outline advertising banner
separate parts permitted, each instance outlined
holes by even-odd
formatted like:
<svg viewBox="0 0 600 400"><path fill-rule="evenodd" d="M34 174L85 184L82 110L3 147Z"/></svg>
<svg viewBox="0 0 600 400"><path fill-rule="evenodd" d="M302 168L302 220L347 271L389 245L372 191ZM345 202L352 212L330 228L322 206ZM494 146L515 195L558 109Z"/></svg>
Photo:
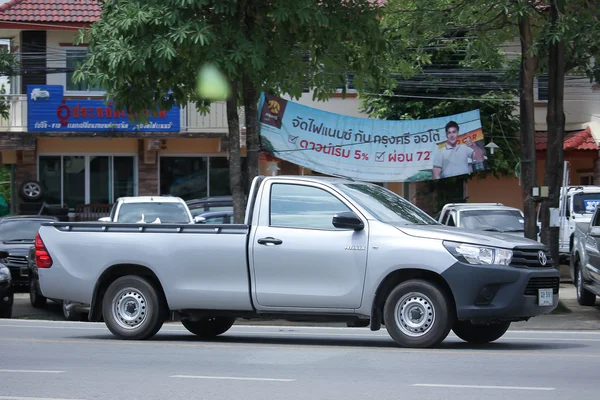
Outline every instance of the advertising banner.
<svg viewBox="0 0 600 400"><path fill-rule="evenodd" d="M404 182L429 180L461 175L488 169L486 151L479 110L431 119L415 120L383 120L345 116L316 109L263 93L260 98L259 111L260 138L263 149L281 159L327 175L342 176L364 181L377 182Z"/></svg>
<svg viewBox="0 0 600 400"><path fill-rule="evenodd" d="M180 132L180 108L174 107L168 111L162 111L149 116L148 122L138 123L124 110L115 110L111 103L107 103L103 100L89 99L84 98L66 99L64 95L64 87L60 85L28 85L27 89L28 109L27 113L28 121L28 131L33 132L99 132L103 131L126 132Z"/></svg>

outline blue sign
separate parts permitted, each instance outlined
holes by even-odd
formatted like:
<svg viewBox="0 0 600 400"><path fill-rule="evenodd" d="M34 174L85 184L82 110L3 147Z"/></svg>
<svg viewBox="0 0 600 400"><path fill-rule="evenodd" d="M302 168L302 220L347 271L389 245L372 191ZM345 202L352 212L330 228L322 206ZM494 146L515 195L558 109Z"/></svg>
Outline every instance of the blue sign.
<svg viewBox="0 0 600 400"><path fill-rule="evenodd" d="M599 200L587 199L589 200L584 200L584 205L586 213L593 213L600 202Z"/></svg>
<svg viewBox="0 0 600 400"><path fill-rule="evenodd" d="M399 182L422 181L468 174L489 169L479 110L431 119L398 121L351 117L323 111L263 93L260 99L258 112L261 146L268 152L279 158L324 174L343 176L371 182Z"/></svg>
<svg viewBox="0 0 600 400"><path fill-rule="evenodd" d="M68 99L64 98L64 89L62 85L28 85L27 89L28 107L28 131L33 132L138 132L180 132L180 108L174 107L168 111L162 111L148 117L147 122L136 122L137 118L124 110L113 109L112 103L102 100L89 100L84 98Z"/></svg>

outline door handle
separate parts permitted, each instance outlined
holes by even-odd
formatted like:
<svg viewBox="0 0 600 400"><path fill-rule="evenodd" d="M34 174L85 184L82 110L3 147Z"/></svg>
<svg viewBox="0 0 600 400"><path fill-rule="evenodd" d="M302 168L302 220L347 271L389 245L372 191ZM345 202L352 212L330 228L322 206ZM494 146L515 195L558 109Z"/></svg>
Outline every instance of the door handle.
<svg viewBox="0 0 600 400"><path fill-rule="evenodd" d="M258 243L264 245L279 245L283 243L284 242L280 239L278 239L271 237L268 237L264 238L258 239Z"/></svg>

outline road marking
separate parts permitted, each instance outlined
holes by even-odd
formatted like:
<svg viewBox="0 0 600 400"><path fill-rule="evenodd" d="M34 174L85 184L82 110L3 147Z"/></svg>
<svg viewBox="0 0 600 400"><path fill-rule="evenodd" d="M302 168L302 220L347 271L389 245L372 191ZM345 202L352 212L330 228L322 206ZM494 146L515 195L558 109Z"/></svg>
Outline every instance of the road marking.
<svg viewBox="0 0 600 400"><path fill-rule="evenodd" d="M502 350L476 350L460 349L452 350L430 349L411 349L390 347L354 346L341 345L337 346L325 345L321 346L309 345L278 345L264 344L256 345L250 344L204 343L185 343L153 340L133 342L114 339L110 340L100 339L95 340L85 339L78 340L70 339L46 339L24 338L4 338L0 337L0 341L34 343L48 343L109 345L118 346L145 346L158 348L165 347L220 349L257 349L262 350L267 349L297 351L346 351L350 350L374 353L397 353L428 355L444 355L461 356L484 355L510 357L537 357L546 358L550 357L563 358L589 358L596 359L600 358L600 354L579 353L549 353Z"/></svg>
<svg viewBox="0 0 600 400"><path fill-rule="evenodd" d="M0 400L84 400L82 399L77 399L57 398L35 397L30 397L14 396L0 396Z"/></svg>
<svg viewBox="0 0 600 400"><path fill-rule="evenodd" d="M550 391L555 390L555 388L547 387L529 387L507 386L496 386L474 385L462 385L440 384L414 384L411 386L426 387L454 388L463 388L486 389L491 389L514 390L523 390L546 391Z"/></svg>
<svg viewBox="0 0 600 400"><path fill-rule="evenodd" d="M269 378L242 377L215 376L204 376L182 375L174 375L169 378L176 378L199 379L203 379L226 380L233 380L256 381L265 381L286 382L292 382L297 380L295 379Z"/></svg>
<svg viewBox="0 0 600 400"><path fill-rule="evenodd" d="M63 373L66 371L46 370L26 370L6 369L0 369L0 373L41 373L54 374Z"/></svg>

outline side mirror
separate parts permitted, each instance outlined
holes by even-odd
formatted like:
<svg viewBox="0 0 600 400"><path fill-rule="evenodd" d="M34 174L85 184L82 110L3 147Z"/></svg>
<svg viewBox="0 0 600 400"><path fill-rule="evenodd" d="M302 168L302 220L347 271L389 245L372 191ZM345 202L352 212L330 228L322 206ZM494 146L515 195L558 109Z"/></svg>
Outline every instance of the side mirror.
<svg viewBox="0 0 600 400"><path fill-rule="evenodd" d="M111 218L109 217L101 217L103 218L99 218L98 221L101 222L111 222Z"/></svg>
<svg viewBox="0 0 600 400"><path fill-rule="evenodd" d="M194 217L194 223L198 224L205 223L206 219L206 218L199 216Z"/></svg>
<svg viewBox="0 0 600 400"><path fill-rule="evenodd" d="M334 216L332 220L332 224L337 228L344 229L351 229L357 231L364 229L364 225L360 218L356 214L352 212L342 212Z"/></svg>
<svg viewBox="0 0 600 400"><path fill-rule="evenodd" d="M9 255L10 254L6 251L0 251L0 259L6 259Z"/></svg>

